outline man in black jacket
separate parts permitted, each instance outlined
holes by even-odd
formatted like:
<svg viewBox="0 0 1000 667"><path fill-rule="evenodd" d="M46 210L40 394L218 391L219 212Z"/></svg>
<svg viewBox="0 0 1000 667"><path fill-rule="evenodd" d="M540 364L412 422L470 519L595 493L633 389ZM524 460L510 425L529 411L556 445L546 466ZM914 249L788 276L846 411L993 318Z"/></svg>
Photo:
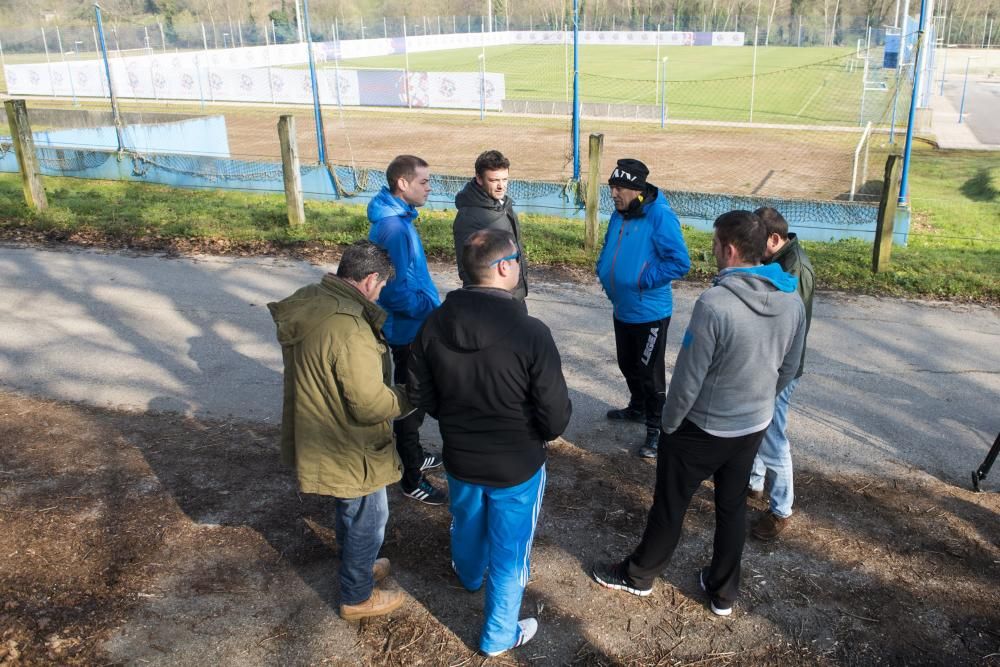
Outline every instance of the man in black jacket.
<svg viewBox="0 0 1000 667"><path fill-rule="evenodd" d="M534 618L518 619L521 600L528 580L530 551L545 486L546 442L559 436L567 425L572 411L558 351L547 325L527 314L526 304L511 293L519 283L519 252L512 233L491 228L473 233L462 247L462 264L471 284L448 294L443 305L429 316L413 344L408 387L411 399L439 422L450 495L452 565L464 588L478 591L487 577L486 616L479 648L490 657L529 641L538 627Z"/></svg>
<svg viewBox="0 0 1000 667"><path fill-rule="evenodd" d="M462 264L462 252L465 242L474 232L484 229L500 229L512 233L519 255L519 279L513 293L516 298L523 300L527 294L526 264L519 220L513 209L513 201L508 194L509 172L510 161L497 150L489 150L478 156L475 165L475 176L456 196L455 201L457 212L453 227L456 258L460 278L465 286L469 285L471 279Z"/></svg>

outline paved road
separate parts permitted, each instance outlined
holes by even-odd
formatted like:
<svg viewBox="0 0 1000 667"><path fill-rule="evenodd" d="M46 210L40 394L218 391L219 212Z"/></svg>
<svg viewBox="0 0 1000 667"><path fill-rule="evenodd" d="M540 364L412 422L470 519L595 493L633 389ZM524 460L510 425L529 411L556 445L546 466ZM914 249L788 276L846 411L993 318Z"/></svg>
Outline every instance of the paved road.
<svg viewBox="0 0 1000 667"><path fill-rule="evenodd" d="M966 88L963 124L967 124L977 140L987 146L1000 146L1000 81L986 79L970 80ZM961 80L947 80L943 91L957 112L961 107L963 85ZM932 94L936 94L940 88L936 88ZM935 131L939 128L935 119Z"/></svg>
<svg viewBox="0 0 1000 667"><path fill-rule="evenodd" d="M0 246L0 291L7 307L0 333L0 387L53 398L141 410L149 409L274 422L280 418L281 362L266 304L319 277L323 269L301 262L268 258L240 259L209 257L170 259L160 257ZM823 294L817 297L806 376L794 396L790 430L799 466L821 472L861 472L888 475L927 474L965 486L970 472L981 463L1000 426L1000 311L981 307ZM551 326L562 353L575 406L568 439L593 450L629 452L642 436L641 427L610 425L602 418L606 408L624 404L623 385L615 364L610 309L596 285L534 283L529 308ZM668 372L699 287L681 283L676 289L677 310L668 337ZM457 286L449 267L439 266L434 277L444 291ZM428 419L426 438L439 441L433 421Z"/></svg>

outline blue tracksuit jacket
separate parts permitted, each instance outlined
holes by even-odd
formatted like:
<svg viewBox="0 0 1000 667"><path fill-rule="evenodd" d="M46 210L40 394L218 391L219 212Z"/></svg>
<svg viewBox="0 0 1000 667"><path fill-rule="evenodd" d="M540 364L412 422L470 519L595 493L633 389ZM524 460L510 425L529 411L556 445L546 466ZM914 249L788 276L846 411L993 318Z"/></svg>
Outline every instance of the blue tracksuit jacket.
<svg viewBox="0 0 1000 667"><path fill-rule="evenodd" d="M656 196L642 205L642 214L627 220L616 210L611 217L603 248L597 262L596 273L614 308L614 317L621 322L635 324L656 321L672 315L672 294L671 281L685 276L690 268L690 258L682 236L679 221L662 192L655 190Z"/></svg>

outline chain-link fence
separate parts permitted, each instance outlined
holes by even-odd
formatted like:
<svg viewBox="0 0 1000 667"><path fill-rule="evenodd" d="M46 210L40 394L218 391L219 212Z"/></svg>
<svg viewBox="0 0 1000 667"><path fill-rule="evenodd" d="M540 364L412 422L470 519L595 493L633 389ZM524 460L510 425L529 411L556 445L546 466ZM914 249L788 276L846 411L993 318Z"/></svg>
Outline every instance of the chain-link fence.
<svg viewBox="0 0 1000 667"><path fill-rule="evenodd" d="M605 134L605 172L619 156L639 157L651 167L650 180L670 190L732 196L876 201L885 156L901 144L912 85L912 66L885 67L884 33L856 20L840 20L832 38L803 17L750 23L754 17L686 17L583 26L576 79L581 99L579 123L584 153L589 132ZM511 158L514 177L565 185L574 179L573 109L574 63L572 32L525 16L492 33L481 16L341 21L315 17L311 25L327 162L358 171L382 169L397 153L420 153L444 176L470 175L476 154L497 147ZM274 124L280 112L297 116L300 152L307 163L321 155L311 102L314 83L306 64L307 51L294 24L213 21L190 25L134 24L111 16L104 25L113 82L122 107L141 125L144 113L166 111L225 115L230 159L271 164L281 156ZM2 31L8 87L30 85L37 76L35 99L106 109L107 77L95 45L100 41L94 26L51 27L33 39L24 31ZM450 109L433 108L437 99L458 99L464 89L467 98ZM223 169L213 181L225 187L231 173ZM357 55L376 42L379 55Z"/></svg>

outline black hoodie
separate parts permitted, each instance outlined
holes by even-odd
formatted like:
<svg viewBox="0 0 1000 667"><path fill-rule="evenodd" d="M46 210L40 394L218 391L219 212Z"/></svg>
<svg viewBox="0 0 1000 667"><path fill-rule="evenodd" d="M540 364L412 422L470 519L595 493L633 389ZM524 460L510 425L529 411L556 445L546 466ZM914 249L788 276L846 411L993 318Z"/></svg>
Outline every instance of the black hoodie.
<svg viewBox="0 0 1000 667"><path fill-rule="evenodd" d="M521 255L519 260L521 273L519 284L513 293L516 298L524 299L528 293L527 278L527 261L525 256L518 217L513 208L513 201L509 194L501 201L496 200L484 190L473 177L456 196L455 201L457 211L453 226L453 236L459 275L464 285L469 287L470 281L461 264L462 248L465 242L474 232L484 229L502 229L511 233L514 237L516 246Z"/></svg>
<svg viewBox="0 0 1000 667"><path fill-rule="evenodd" d="M531 478L545 461L545 442L559 436L568 424L572 410L558 352L547 325L528 315L524 302L499 289L472 287L449 292L444 303L429 316L411 347L408 390L412 400L438 420L444 445L443 456L447 473L465 482L500 487L514 486Z"/></svg>

